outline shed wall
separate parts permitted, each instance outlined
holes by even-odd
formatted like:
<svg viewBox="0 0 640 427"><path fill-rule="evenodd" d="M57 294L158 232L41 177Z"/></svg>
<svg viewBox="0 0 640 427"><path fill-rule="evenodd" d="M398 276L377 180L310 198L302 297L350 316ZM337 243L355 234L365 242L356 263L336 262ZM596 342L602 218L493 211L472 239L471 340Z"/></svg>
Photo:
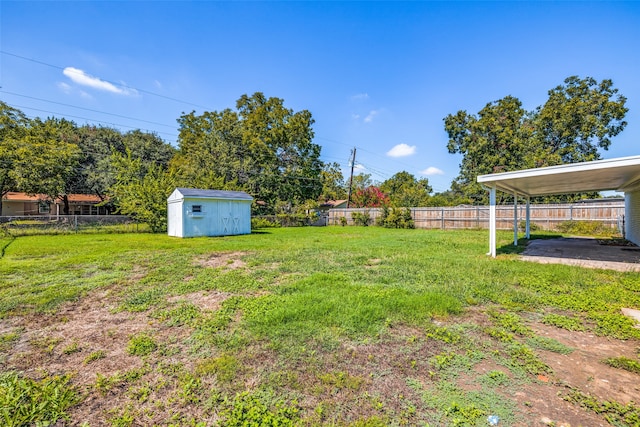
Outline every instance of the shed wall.
<svg viewBox="0 0 640 427"><path fill-rule="evenodd" d="M251 233L251 201L243 200L239 200L213 199L213 200L185 198L182 205L183 225L183 237L220 236L246 234ZM194 212L193 205L199 205L201 212Z"/></svg>
<svg viewBox="0 0 640 427"><path fill-rule="evenodd" d="M168 222L167 226L168 230L168 235L176 237L183 237L183 209L182 211L183 204L183 200L177 200L175 201L170 201L168 204Z"/></svg>
<svg viewBox="0 0 640 427"><path fill-rule="evenodd" d="M631 192L625 193L625 235L626 239L640 246L640 189Z"/></svg>

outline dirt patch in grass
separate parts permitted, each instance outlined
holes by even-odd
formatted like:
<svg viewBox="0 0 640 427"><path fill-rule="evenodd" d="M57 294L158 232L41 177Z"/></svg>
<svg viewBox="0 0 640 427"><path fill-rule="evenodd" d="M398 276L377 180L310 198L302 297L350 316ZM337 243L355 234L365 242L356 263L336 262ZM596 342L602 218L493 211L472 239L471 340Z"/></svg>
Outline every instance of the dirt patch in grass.
<svg viewBox="0 0 640 427"><path fill-rule="evenodd" d="M201 291L188 294L169 297L167 300L170 303L174 303L182 301L187 301L201 309L211 311L219 309L222 302L229 298L232 294L226 292L214 291Z"/></svg>
<svg viewBox="0 0 640 427"><path fill-rule="evenodd" d="M217 412L205 400L219 392L231 397L241 391L273 390L277 396L296 398L306 425L343 425L376 417L407 425L423 425L436 410L425 408L424 395L437 393L438 382L446 378L433 361L436 356L456 353L463 356L471 349L484 353L484 357L450 379L465 393L482 392L482 378L493 372L504 372L507 384L496 388L496 392L513 402L518 411L517 426L569 425L608 426L603 416L566 401L561 398L575 388L602 401L614 401L623 404L640 401L640 383L638 374L606 366L601 360L612 357L638 358L638 341L600 337L588 332L573 332L540 323L538 314L519 313L524 323L538 336L553 339L576 350L567 355L536 349L535 354L554 371L544 376L529 375L520 380L492 351L504 351L503 344L484 332L494 324L485 306L470 307L463 315L437 320L435 327L461 331L464 340L479 343L475 347L466 343L430 338L424 328L393 324L378 336L360 340L340 339L294 344L300 347L290 351L274 348L268 340L248 340L238 347L209 347L202 354L190 352L193 328L185 326L171 327L143 313L119 312L118 292L102 289L62 306L55 315L17 316L0 321L0 333L16 332L17 336L3 356L2 368L20 370L30 377L41 378L45 372L52 374L76 373L71 381L82 390L85 400L71 411L72 424L107 425L129 416L149 424L188 424L189 420L201 420L215 426ZM187 301L206 311L215 312L231 294L217 291L201 291L167 298L169 306ZM127 347L131 337L146 332L159 346L151 355L142 357L129 354ZM243 333L239 311L221 334Z"/></svg>
<svg viewBox="0 0 640 427"><path fill-rule="evenodd" d="M242 268L246 266L246 262L240 259L248 254L245 252L239 252L223 253L217 252L195 258L195 264L208 268L223 268L227 270L232 270Z"/></svg>
<svg viewBox="0 0 640 427"><path fill-rule="evenodd" d="M564 355L546 351L541 351L541 356L552 369L559 382L562 384L596 396L601 400L612 400L625 404L631 401L640 402L640 375L611 367L603 363L604 359L623 356L637 360L638 342L631 340L625 341L599 336L586 332L570 331L542 324L531 325L538 335L553 338L576 350L570 354Z"/></svg>

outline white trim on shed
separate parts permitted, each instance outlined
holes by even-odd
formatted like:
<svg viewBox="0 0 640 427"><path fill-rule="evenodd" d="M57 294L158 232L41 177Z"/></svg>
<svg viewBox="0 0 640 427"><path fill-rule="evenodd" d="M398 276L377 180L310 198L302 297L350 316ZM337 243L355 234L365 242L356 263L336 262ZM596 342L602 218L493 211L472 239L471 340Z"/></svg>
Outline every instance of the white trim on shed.
<svg viewBox="0 0 640 427"><path fill-rule="evenodd" d="M627 157L563 165L478 176L476 180L490 191L490 230L489 255L495 257L496 253L495 220L495 192L499 190L513 195L516 202L518 197L525 197L527 206L526 213L526 237L529 238L529 197L583 192L615 190L625 192L625 234L628 240L640 245L640 197L640 156ZM518 216L514 215L514 244L517 244Z"/></svg>

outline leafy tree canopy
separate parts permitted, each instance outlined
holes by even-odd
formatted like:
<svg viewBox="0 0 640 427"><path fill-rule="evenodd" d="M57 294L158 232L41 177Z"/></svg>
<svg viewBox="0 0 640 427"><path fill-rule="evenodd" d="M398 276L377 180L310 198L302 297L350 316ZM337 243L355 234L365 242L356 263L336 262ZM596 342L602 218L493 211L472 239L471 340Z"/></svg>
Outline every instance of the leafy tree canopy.
<svg viewBox="0 0 640 427"><path fill-rule="evenodd" d="M397 173L382 183L380 189L389 196L390 202L392 206L401 207L418 207L427 205L432 189L428 182L428 179L424 178L418 180L411 174L405 171Z"/></svg>
<svg viewBox="0 0 640 427"><path fill-rule="evenodd" d="M314 121L309 110L295 112L285 107L283 99L266 97L258 92L251 96L243 95L237 102L235 111L228 109L218 112L206 112L199 116L193 112L182 116L178 121L180 126L179 140L180 150L173 164L182 180L214 184L215 188L234 189L243 189L262 201L274 211L280 200L295 205L308 200L317 200L323 189L322 171L324 166L320 158L320 146L312 142L314 134L312 128Z"/></svg>
<svg viewBox="0 0 640 427"><path fill-rule="evenodd" d="M451 154L461 154L460 174L452 184L452 190L477 202L486 202L487 196L476 181L477 175L600 159L599 148L607 150L611 143L611 138L620 133L627 124L623 119L628 110L625 106L626 98L618 93L610 79L599 82L589 77L583 79L573 76L566 79L563 84L548 92L549 98L545 104L532 111L523 110L521 101L514 97L509 96L488 104L477 114L470 114L465 111L459 111L444 118L445 129L449 137L447 148ZM573 194L569 199L581 196Z"/></svg>

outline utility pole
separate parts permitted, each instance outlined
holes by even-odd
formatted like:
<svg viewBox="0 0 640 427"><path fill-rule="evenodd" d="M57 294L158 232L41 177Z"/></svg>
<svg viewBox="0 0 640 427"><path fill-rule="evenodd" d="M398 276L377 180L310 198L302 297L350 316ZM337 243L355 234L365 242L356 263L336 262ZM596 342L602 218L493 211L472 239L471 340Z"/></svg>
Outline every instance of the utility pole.
<svg viewBox="0 0 640 427"><path fill-rule="evenodd" d="M351 170L349 182L348 195L347 206L347 210L350 206L351 197L352 191L352 185L353 175L355 163L356 151L356 147L354 147L352 151Z"/></svg>

